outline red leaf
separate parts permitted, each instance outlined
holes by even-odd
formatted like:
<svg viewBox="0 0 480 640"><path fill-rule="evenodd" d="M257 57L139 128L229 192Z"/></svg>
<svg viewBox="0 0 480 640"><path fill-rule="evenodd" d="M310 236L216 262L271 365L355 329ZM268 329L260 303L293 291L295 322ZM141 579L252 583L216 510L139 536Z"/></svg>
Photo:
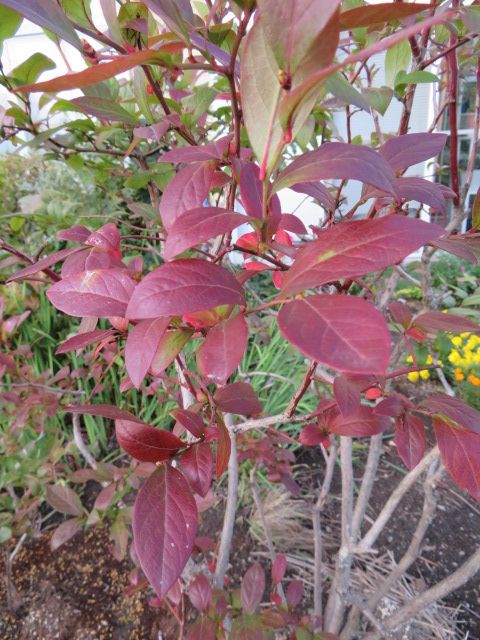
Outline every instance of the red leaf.
<svg viewBox="0 0 480 640"><path fill-rule="evenodd" d="M449 422L453 422L457 425L472 432L480 434L480 413L472 407L455 397L451 397L441 393L430 396L422 402L422 406L426 408L435 415Z"/></svg>
<svg viewBox="0 0 480 640"><path fill-rule="evenodd" d="M69 73L43 82L21 86L16 90L24 92L55 92L81 88L101 82L140 65L155 61L158 57L162 50L143 50L127 55L117 56L114 60L104 63L94 65L79 72Z"/></svg>
<svg viewBox="0 0 480 640"><path fill-rule="evenodd" d="M182 454L180 458L180 465L183 473L189 482L193 490L201 496L205 497L210 489L213 470L213 457L210 445L206 443L202 443L193 445Z"/></svg>
<svg viewBox="0 0 480 640"><path fill-rule="evenodd" d="M408 469L414 469L423 457L427 443L425 435L425 426L420 418L409 413L404 413L395 420L395 445L397 448L398 454L405 464Z"/></svg>
<svg viewBox="0 0 480 640"><path fill-rule="evenodd" d="M70 352L90 345L101 341L111 336L115 335L115 331L111 329L106 330L95 330L79 334L63 342L56 350L56 354L61 354Z"/></svg>
<svg viewBox="0 0 480 640"><path fill-rule="evenodd" d="M394 180L394 174L389 164L376 152L369 147L338 142L331 142L321 146L316 150L305 153L290 164L279 175L274 184L274 191L278 191L296 184L328 179L350 179L359 181L376 187L387 193L395 195Z"/></svg>
<svg viewBox="0 0 480 640"><path fill-rule="evenodd" d="M216 625L213 620L202 616L196 620L189 629L186 640L216 640L217 636L217 629Z"/></svg>
<svg viewBox="0 0 480 640"><path fill-rule="evenodd" d="M302 182L291 187L293 191L307 195L318 201L326 210L331 212L335 211L336 205L335 200L326 187L320 182Z"/></svg>
<svg viewBox="0 0 480 640"><path fill-rule="evenodd" d="M172 411L171 415L186 429L191 433L194 437L199 438L203 437L205 429L204 423L201 417L196 413L192 411L183 409Z"/></svg>
<svg viewBox="0 0 480 640"><path fill-rule="evenodd" d="M125 420L139 423L140 424L145 424L145 423L132 414L127 411L122 410L112 405L104 404L97 404L95 405L84 405L72 406L72 405L65 407L65 411L71 413L86 414L103 417L104 418L118 420Z"/></svg>
<svg viewBox="0 0 480 640"><path fill-rule="evenodd" d="M375 271L379 271L399 261L425 244L441 236L445 232L440 226L419 220L398 215L391 215L379 219L363 220L338 224L329 230L322 232L318 240L309 243L300 250L294 264L286 274L283 293L292 294L344 278L356 277Z"/></svg>
<svg viewBox="0 0 480 640"><path fill-rule="evenodd" d="M480 326L476 323L466 318L461 317L446 313L431 311L427 311L416 316L413 320L413 324L420 326L428 330L451 332L458 333L463 332L480 333Z"/></svg>
<svg viewBox="0 0 480 640"><path fill-rule="evenodd" d="M89 272L97 270L116 269L124 269L125 267L119 256L96 248L84 248L84 250L75 252L66 258L61 269L61 275L64 279L80 272Z"/></svg>
<svg viewBox="0 0 480 640"><path fill-rule="evenodd" d="M72 254L83 250L83 248L67 248L49 255L17 272L6 281L11 282L26 278L27 277L33 275L46 269Z"/></svg>
<svg viewBox="0 0 480 640"><path fill-rule="evenodd" d="M458 428L438 417L433 417L433 426L443 462L451 476L458 486L466 490L475 500L480 500L480 434Z"/></svg>
<svg viewBox="0 0 480 640"><path fill-rule="evenodd" d="M299 235L308 234L307 230L304 224L296 215L290 214L282 214L279 225L279 228Z"/></svg>
<svg viewBox="0 0 480 640"><path fill-rule="evenodd" d="M85 242L88 245L105 251L118 252L120 248L120 242L121 236L116 226L112 223L108 223L89 235Z"/></svg>
<svg viewBox="0 0 480 640"><path fill-rule="evenodd" d="M285 575L287 566L287 560L285 554L279 554L275 559L272 565L272 581L274 585L275 585L281 582Z"/></svg>
<svg viewBox="0 0 480 640"><path fill-rule="evenodd" d="M53 552L77 534L81 529L81 521L76 518L71 518L60 524L55 530L50 540L50 547Z"/></svg>
<svg viewBox="0 0 480 640"><path fill-rule="evenodd" d="M170 459L177 451L185 446L185 443L180 440L177 436L167 431L159 429L145 423L132 422L127 420L115 420L115 431L117 440L122 449L136 459L145 462L161 462Z"/></svg>
<svg viewBox="0 0 480 640"><path fill-rule="evenodd" d="M223 420L220 416L217 416L217 424L219 432L216 455L216 476L217 480L221 477L227 468L231 453L231 440L229 432Z"/></svg>
<svg viewBox="0 0 480 640"><path fill-rule="evenodd" d="M292 580L289 584L287 588L286 595L287 603L290 608L294 608L299 604L303 597L304 593L304 588L302 582L298 580Z"/></svg>
<svg viewBox="0 0 480 640"><path fill-rule="evenodd" d="M389 307L388 307L394 321L400 324L406 329L409 325L412 318L412 314L410 310L407 305L399 302L394 301L389 304Z"/></svg>
<svg viewBox="0 0 480 640"><path fill-rule="evenodd" d="M125 365L131 381L138 390L149 369L155 356L158 346L170 322L170 317L142 321L133 328L128 335L125 347Z"/></svg>
<svg viewBox="0 0 480 640"><path fill-rule="evenodd" d="M480 238L479 234L470 234L464 235L452 236L438 240L432 243L437 247L462 259L469 261L474 265L478 264L480 257Z"/></svg>
<svg viewBox="0 0 480 640"><path fill-rule="evenodd" d="M254 563L247 571L242 579L240 596L241 598L242 608L244 613L251 614L255 612L260 605L265 589L265 573L262 567L259 563Z"/></svg>
<svg viewBox="0 0 480 640"><path fill-rule="evenodd" d="M393 394L384 399L373 408L375 414L398 418L406 409L415 409L415 406L404 396L400 394Z"/></svg>
<svg viewBox="0 0 480 640"><path fill-rule="evenodd" d="M301 431L299 437L299 441L302 445L307 446L316 446L320 444L324 443L326 436L325 432L321 430L317 423L312 423L305 426Z"/></svg>
<svg viewBox="0 0 480 640"><path fill-rule="evenodd" d="M278 316L278 325L283 336L303 353L312 359L320 362L337 370L352 373L384 373L391 354L391 340L387 325L381 313L370 304L362 299L344 295L313 295L300 300L295 300L283 306Z"/></svg>
<svg viewBox="0 0 480 640"><path fill-rule="evenodd" d="M84 515L81 501L78 495L72 489L67 486L57 485L46 485L46 501L56 510L67 515L80 516Z"/></svg>
<svg viewBox="0 0 480 640"><path fill-rule="evenodd" d="M331 416L328 421L327 426L329 431L338 435L356 437L372 436L381 433L387 429L391 423L388 417L380 415L374 413L372 407L362 405L356 414L344 417L338 412L336 416Z"/></svg>
<svg viewBox="0 0 480 640"><path fill-rule="evenodd" d="M179 577L192 552L197 526L197 511L196 504L187 482L180 472L167 465L163 465L150 476L140 490L135 501L132 521L135 550L143 571L161 599L165 596L171 587Z"/></svg>
<svg viewBox="0 0 480 640"><path fill-rule="evenodd" d="M191 583L190 583L188 592L189 598L193 606L200 612L206 612L211 603L212 595L212 587L210 582L206 576L202 575L197 575Z"/></svg>
<svg viewBox="0 0 480 640"><path fill-rule="evenodd" d="M241 382L236 382L217 389L214 395L214 399L220 409L225 412L230 413L249 416L258 414L262 412L263 408L254 391L250 384Z"/></svg>
<svg viewBox="0 0 480 640"><path fill-rule="evenodd" d="M197 351L196 358L199 371L208 380L220 385L224 385L240 363L247 344L248 330L243 314L239 313L212 328Z"/></svg>
<svg viewBox="0 0 480 640"><path fill-rule="evenodd" d="M441 133L413 133L389 138L380 148L379 153L391 166L393 170L397 172L419 163L423 162L439 154L444 148L448 135Z"/></svg>
<svg viewBox="0 0 480 640"><path fill-rule="evenodd" d="M92 232L89 229L82 225L74 225L66 229L62 230L57 233L57 238L60 240L79 242L83 244Z"/></svg>
<svg viewBox="0 0 480 640"><path fill-rule="evenodd" d="M52 304L58 309L69 315L80 317L97 317L124 316L129 301L135 288L135 283L124 271L113 269L106 269L76 273L63 279L48 289L47 296Z"/></svg>
<svg viewBox="0 0 480 640"><path fill-rule="evenodd" d="M100 490L97 496L94 504L94 508L100 511L104 511L109 508L111 504L117 490L115 484L112 483Z"/></svg>
<svg viewBox="0 0 480 640"><path fill-rule="evenodd" d="M151 371L153 376L159 376L174 360L184 347L191 337L193 332L182 330L177 330L173 331L167 331L161 338L151 364Z"/></svg>
<svg viewBox="0 0 480 640"><path fill-rule="evenodd" d="M230 232L248 221L245 215L217 207L201 207L186 211L177 216L170 228L164 250L164 256L167 261L188 249L222 234Z"/></svg>
<svg viewBox="0 0 480 640"><path fill-rule="evenodd" d="M394 4L390 3L380 3L375 5L361 6L344 12L340 14L340 24L342 29L349 30L368 27L376 25L380 23L388 23L393 20L400 20L430 8L430 4Z"/></svg>
<svg viewBox="0 0 480 640"><path fill-rule="evenodd" d="M357 387L344 376L336 376L334 380L334 384L333 388L336 401L341 412L344 417L348 417L356 413L360 407L361 397L360 392Z"/></svg>
<svg viewBox="0 0 480 640"><path fill-rule="evenodd" d="M418 177L403 177L398 179L394 182L399 195L402 200L411 201L417 201L427 205L438 211L446 212L446 200L455 198L455 194L452 190L448 189L443 185Z"/></svg>
<svg viewBox="0 0 480 640"><path fill-rule="evenodd" d="M180 315L203 310L226 304L245 305L244 291L232 274L222 267L204 260L190 259L184 259L162 265L146 276L137 286L132 296L127 311L127 318L144 319L166 316Z"/></svg>
<svg viewBox="0 0 480 640"><path fill-rule="evenodd" d="M200 207L203 203L208 194L217 163L213 160L208 162L196 163L190 165L184 168L179 172L175 176L169 183L163 193L160 205L160 214L164 227L169 230L179 215L186 211Z"/></svg>
<svg viewBox="0 0 480 640"><path fill-rule="evenodd" d="M164 153L159 157L158 162L181 163L185 163L198 162L212 160L222 160L227 152L230 142L232 139L232 135L228 135L218 140L208 144L186 147L180 147Z"/></svg>

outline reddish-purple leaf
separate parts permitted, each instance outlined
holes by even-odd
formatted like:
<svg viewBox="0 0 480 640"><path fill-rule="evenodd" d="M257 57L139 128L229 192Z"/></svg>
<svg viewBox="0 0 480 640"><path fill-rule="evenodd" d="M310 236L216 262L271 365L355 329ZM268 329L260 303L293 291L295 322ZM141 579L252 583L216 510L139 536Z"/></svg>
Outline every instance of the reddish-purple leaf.
<svg viewBox="0 0 480 640"><path fill-rule="evenodd" d="M60 240L79 242L83 244L88 237L90 236L91 232L89 229L82 225L74 225L66 229L62 230L57 233L57 238Z"/></svg>
<svg viewBox="0 0 480 640"><path fill-rule="evenodd" d="M203 145L180 147L169 151L163 154L159 157L158 162L183 163L199 162L212 160L222 160L226 153L233 136L229 135L209 144Z"/></svg>
<svg viewBox="0 0 480 640"><path fill-rule="evenodd" d="M64 262L61 269L61 277L65 278L80 272L90 272L96 270L113 269L115 268L124 269L125 267L118 254L114 254L95 248L84 248L84 250L75 252L67 257Z"/></svg>
<svg viewBox="0 0 480 640"><path fill-rule="evenodd" d="M210 582L206 576L201 574L196 576L190 584L188 592L189 598L193 606L200 612L206 612L211 603L212 595L212 587Z"/></svg>
<svg viewBox="0 0 480 640"><path fill-rule="evenodd" d="M134 385L138 390L150 367L161 339L167 329L170 319L169 317L142 321L136 325L130 332L127 339L125 349L125 364L130 380Z"/></svg>
<svg viewBox="0 0 480 640"><path fill-rule="evenodd" d="M185 443L180 440L177 436L167 431L159 429L145 423L134 422L127 420L115 420L115 431L117 440L122 449L134 458L143 462L161 462L169 459L179 450L185 446Z"/></svg>
<svg viewBox="0 0 480 640"><path fill-rule="evenodd" d="M258 414L262 412L263 408L254 391L250 384L242 382L235 382L217 389L214 395L214 399L220 409L225 412L230 413L249 416Z"/></svg>
<svg viewBox="0 0 480 640"><path fill-rule="evenodd" d="M254 563L247 571L242 579L240 596L241 596L242 609L244 613L251 614L255 612L260 605L265 589L265 573L262 567L259 563Z"/></svg>
<svg viewBox="0 0 480 640"><path fill-rule="evenodd" d="M108 509L112 503L114 497L117 490L115 484L111 483L102 489L98 494L95 500L94 506L93 508L100 511L104 511Z"/></svg>
<svg viewBox="0 0 480 640"><path fill-rule="evenodd" d="M299 441L302 445L307 446L317 446L325 441L325 434L319 427L317 423L312 423L306 425L301 431L299 437Z"/></svg>
<svg viewBox="0 0 480 640"><path fill-rule="evenodd" d="M87 245L106 251L118 252L120 247L120 241L121 237L116 225L109 223L89 235L85 242Z"/></svg>
<svg viewBox="0 0 480 640"><path fill-rule="evenodd" d="M200 616L192 625L189 629L186 640L216 640L217 636L217 627L214 621L204 616Z"/></svg>
<svg viewBox="0 0 480 640"><path fill-rule="evenodd" d="M59 37L72 45L80 51L84 51L81 42L70 21L57 3L52 0L30 0L26 2L23 0L2 0L2 4L13 9L35 24L52 32Z"/></svg>
<svg viewBox="0 0 480 640"><path fill-rule="evenodd" d="M423 457L426 446L426 442L425 427L423 421L417 416L407 413L403 413L396 419L395 426L395 443L399 455L408 469L411 470L418 464Z"/></svg>
<svg viewBox="0 0 480 640"><path fill-rule="evenodd" d="M389 307L388 307L394 321L400 324L405 328L409 326L412 318L412 314L410 310L406 304L394 301L389 304Z"/></svg>
<svg viewBox="0 0 480 640"><path fill-rule="evenodd" d="M279 224L279 228L283 230L288 231L299 235L308 234L307 230L304 224L296 215L292 214L282 214Z"/></svg>
<svg viewBox="0 0 480 640"><path fill-rule="evenodd" d="M430 8L430 4L394 4L390 2L365 6L361 6L351 9L340 14L340 24L342 29L347 30L369 27L382 23L388 23L395 19L400 20Z"/></svg>
<svg viewBox="0 0 480 640"><path fill-rule="evenodd" d="M391 339L387 324L381 313L365 300L351 296L335 295L313 295L300 300L295 300L283 306L278 316L278 325L283 336L303 353L312 359L327 365L339 371L351 373L384 373L391 355Z"/></svg>
<svg viewBox="0 0 480 640"><path fill-rule="evenodd" d="M197 507L187 481L180 472L165 464L163 465L148 478L138 493L134 506L132 522L135 550L143 571L161 599L165 596L171 587L179 577L192 552L197 526Z"/></svg>
<svg viewBox="0 0 480 640"><path fill-rule="evenodd" d="M439 417L433 417L433 426L443 463L458 486L466 490L475 500L480 500L480 436L477 429L477 433L458 428L446 420Z"/></svg>
<svg viewBox="0 0 480 640"><path fill-rule="evenodd" d="M394 174L389 164L375 151L368 147L337 142L322 145L318 149L306 153L296 159L281 172L274 184L274 191L278 191L296 184L328 179L352 179L371 185L387 193L396 195L394 185Z"/></svg>
<svg viewBox="0 0 480 640"><path fill-rule="evenodd" d="M19 280L35 274L48 268L72 254L84 250L80 248L67 248L49 255L35 263L28 266L17 272L6 281L11 282Z"/></svg>
<svg viewBox="0 0 480 640"><path fill-rule="evenodd" d="M188 249L222 234L230 232L248 221L245 215L217 207L201 207L181 213L174 221L169 231L165 245L164 254L166 260L170 260Z"/></svg>
<svg viewBox="0 0 480 640"><path fill-rule="evenodd" d="M53 552L77 534L81 529L81 521L76 518L71 518L60 524L55 530L50 540L50 547Z"/></svg>
<svg viewBox="0 0 480 640"><path fill-rule="evenodd" d="M392 394L377 404L372 411L379 415L388 416L397 418L407 409L415 409L415 406L404 396L400 394Z"/></svg>
<svg viewBox="0 0 480 640"><path fill-rule="evenodd" d="M186 36L194 23L194 16L191 5L190 0L146 0L145 3L151 11L157 14L168 27L172 31L182 36Z"/></svg>
<svg viewBox="0 0 480 640"><path fill-rule="evenodd" d="M217 163L213 161L194 163L182 169L169 183L163 193L160 205L160 214L163 224L168 231L178 216L183 212L200 207L203 203L208 194Z"/></svg>
<svg viewBox="0 0 480 640"><path fill-rule="evenodd" d="M286 294L292 294L336 280L364 275L373 271L379 271L399 261L419 248L444 234L442 227L416 219L395 215L382 218L341 223L326 231L322 232L318 240L309 243L300 250L294 264L286 274L282 291Z"/></svg>
<svg viewBox="0 0 480 640"><path fill-rule="evenodd" d="M220 415L217 415L217 425L219 433L217 445L216 458L216 476L217 480L220 478L227 468L231 453L231 438L228 429Z"/></svg>
<svg viewBox="0 0 480 640"><path fill-rule="evenodd" d="M211 328L197 352L196 358L199 371L208 380L220 385L224 385L240 363L247 344L248 330L244 315L240 313Z"/></svg>
<svg viewBox="0 0 480 640"><path fill-rule="evenodd" d="M196 413L192 411L183 409L172 411L171 415L186 429L191 433L194 437L199 438L203 437L205 429L205 425L201 417Z"/></svg>
<svg viewBox="0 0 480 640"><path fill-rule="evenodd" d="M144 319L166 316L180 315L212 308L224 304L245 305L244 291L231 273L221 266L203 260L191 259L183 259L162 265L146 276L136 287L127 310L127 318Z"/></svg>
<svg viewBox="0 0 480 640"><path fill-rule="evenodd" d="M161 338L151 364L151 371L152 375L157 376L161 375L164 371L174 360L192 336L193 331L179 330L167 331Z"/></svg>
<svg viewBox="0 0 480 640"><path fill-rule="evenodd" d="M334 211L336 206L335 200L326 187L320 182L304 182L291 186L293 191L307 195L315 199L328 211Z"/></svg>
<svg viewBox="0 0 480 640"><path fill-rule="evenodd" d="M129 301L135 288L135 283L126 272L115 269L103 269L105 270L87 271L74 274L63 279L52 286L47 292L47 296L52 304L58 309L69 315L80 317L97 317L124 316Z"/></svg>
<svg viewBox="0 0 480 640"><path fill-rule="evenodd" d="M180 458L180 464L182 472L189 482L193 490L201 496L205 497L210 489L213 470L213 457L210 445L206 443L202 443L193 445L182 454Z"/></svg>
<svg viewBox="0 0 480 640"><path fill-rule="evenodd" d="M152 125L134 128L133 133L134 137L150 139L160 141L171 126L181 126L181 121L177 114L171 114L159 122L153 123Z"/></svg>
<svg viewBox="0 0 480 640"><path fill-rule="evenodd" d="M258 0L258 9L261 17L266 39L273 53L279 69L283 70L289 77L294 75L297 70L302 71L302 65L306 64L313 57L321 55L322 48L325 44L325 39L320 36L336 12L341 0L292 0L280 3L276 0Z"/></svg>
<svg viewBox="0 0 480 640"><path fill-rule="evenodd" d="M395 172L402 171L407 168L414 165L425 161L439 154L444 148L448 135L441 133L413 133L389 138L380 148L379 153L390 165Z"/></svg>
<svg viewBox="0 0 480 640"><path fill-rule="evenodd" d="M356 414L346 417L342 416L340 412L331 412L327 424L328 430L338 435L356 437L372 436L383 432L390 426L391 422L389 417L384 416L374 413L373 408L369 406L361 405Z"/></svg>
<svg viewBox="0 0 480 640"><path fill-rule="evenodd" d="M300 580L292 580L289 584L286 591L286 597L288 606L291 608L297 607L303 597L304 593L304 589L303 584Z"/></svg>
<svg viewBox="0 0 480 640"><path fill-rule="evenodd" d="M437 240L432 243L435 246L462 259L469 261L475 265L479 263L480 257L480 234L463 234L465 235L451 236Z"/></svg>
<svg viewBox="0 0 480 640"><path fill-rule="evenodd" d="M81 501L78 495L72 489L67 486L57 485L46 485L46 500L55 510L68 515L79 516L83 516L83 509Z"/></svg>
<svg viewBox="0 0 480 640"><path fill-rule="evenodd" d="M419 177L403 177L398 179L394 182L399 195L402 200L411 201L417 201L427 205L441 212L446 212L446 200L455 198L455 193L451 190L444 187L444 186Z"/></svg>
<svg viewBox="0 0 480 640"><path fill-rule="evenodd" d="M416 316L413 320L413 326L419 326L427 330L451 332L458 333L463 332L480 333L480 325L466 318L461 317L446 313L431 311L427 311Z"/></svg>
<svg viewBox="0 0 480 640"><path fill-rule="evenodd" d="M361 398L359 389L345 376L335 376L333 388L336 401L341 412L344 417L348 417L357 413L360 406Z"/></svg>
<svg viewBox="0 0 480 640"><path fill-rule="evenodd" d="M480 434L480 412L465 403L458 398L449 396L440 392L429 397L422 402L422 407L426 408L434 414L439 416L446 421L452 422L465 429Z"/></svg>
<svg viewBox="0 0 480 640"><path fill-rule="evenodd" d="M62 354L77 350L101 341L116 334L115 330L111 329L107 330L97 330L81 333L63 342L56 350L56 354Z"/></svg>
<svg viewBox="0 0 480 640"><path fill-rule="evenodd" d="M287 560L285 554L279 554L275 559L272 565L272 581L274 585L275 585L281 582L285 575L287 567Z"/></svg>
<svg viewBox="0 0 480 640"><path fill-rule="evenodd" d="M122 410L112 405L104 404L97 404L95 405L89 405L67 406L64 411L71 413L92 415L115 420L124 420L136 422L143 424L145 423L132 414L127 411Z"/></svg>

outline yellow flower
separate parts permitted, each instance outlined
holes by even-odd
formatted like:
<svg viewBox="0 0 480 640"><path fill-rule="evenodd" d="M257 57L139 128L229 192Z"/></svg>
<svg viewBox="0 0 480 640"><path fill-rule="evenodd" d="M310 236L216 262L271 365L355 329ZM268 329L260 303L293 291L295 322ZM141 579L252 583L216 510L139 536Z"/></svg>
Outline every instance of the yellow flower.
<svg viewBox="0 0 480 640"><path fill-rule="evenodd" d="M462 344L462 339L460 336L456 336L452 338L451 341L455 346L460 347Z"/></svg>
<svg viewBox="0 0 480 640"><path fill-rule="evenodd" d="M465 377L463 373L460 368L457 368L456 367L454 376L456 381L462 381L466 378Z"/></svg>
<svg viewBox="0 0 480 640"><path fill-rule="evenodd" d="M438 358L437 364L441 366L442 368L443 366L443 360L439 359Z"/></svg>
<svg viewBox="0 0 480 640"><path fill-rule="evenodd" d="M419 372L413 371L415 372L409 372L407 376L408 380L413 383L418 381L419 379Z"/></svg>
<svg viewBox="0 0 480 640"><path fill-rule="evenodd" d="M458 351L454 350L452 350L448 357L449 361L453 364L456 365L460 364L461 360L461 357Z"/></svg>
<svg viewBox="0 0 480 640"><path fill-rule="evenodd" d="M471 335L470 332L463 332L460 334L460 338L461 337L465 339L469 337Z"/></svg>
<svg viewBox="0 0 480 640"><path fill-rule="evenodd" d="M419 373L419 374L422 379L422 380L426 380L430 378L430 374L429 370L421 370Z"/></svg>
<svg viewBox="0 0 480 640"><path fill-rule="evenodd" d="M407 356L406 361L408 363L413 363L413 359L412 355L408 355L410 356Z"/></svg>

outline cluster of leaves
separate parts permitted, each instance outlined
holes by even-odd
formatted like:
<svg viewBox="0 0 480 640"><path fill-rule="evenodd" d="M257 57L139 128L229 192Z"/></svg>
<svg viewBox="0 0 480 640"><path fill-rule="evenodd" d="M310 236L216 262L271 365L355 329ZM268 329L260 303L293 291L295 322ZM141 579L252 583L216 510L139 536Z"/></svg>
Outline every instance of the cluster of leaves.
<svg viewBox="0 0 480 640"><path fill-rule="evenodd" d="M15 272L10 281L38 278L42 272L54 281L45 294L55 308L70 316L83 318L80 332L59 345L59 354L95 346L97 352L114 348L125 360L121 391L145 389L145 381L162 382L176 405L174 430L160 429L119 406L91 403L66 407L68 412L114 419L117 441L126 453L152 470L137 493L132 515L135 555L160 600L172 592L195 546L199 511L208 503L214 473L218 480L227 469L236 432L262 426L263 407L250 383L231 380L248 346L248 336L274 306L281 307L273 319L284 339L310 361L307 376L278 422L294 415L319 363L334 372L333 394L302 420L301 444L315 447L337 436L373 436L394 426L398 452L410 470L422 459L426 446L425 428L431 423L446 467L458 485L480 500L480 425L478 412L456 399L439 393L417 405L404 395L390 391L387 381L423 369L411 345L426 343L440 331L480 332L473 320L429 310L414 315L406 305L394 301L385 315L361 278L386 270L426 244L471 259L478 255L478 230L452 237L441 227L407 215L411 200L442 212L458 192L422 178L403 175L409 167L436 157L446 144L445 134L400 132L375 148L334 139L332 128L324 141L297 155L296 136L308 142L326 122L327 97L379 114L385 106L374 89L360 95L353 82L371 56L388 50L390 88L404 101L407 86L430 79L406 74L402 44L440 24L467 34L478 14L458 6L436 12L426 5L389 3L353 7L338 0L280 3L270 0L251 2L217 3L195 16L189 1L150 0L123 6L118 16L110 6L108 35L91 29L90 16L83 17L66 2L2 0L11 25L20 13L79 49L90 65L84 70L37 83L38 74L17 70L3 81L20 98L7 110L9 138L15 142L25 130L62 154L83 153L78 137L87 141L87 152L128 157L140 167L134 184L148 189L152 205L136 206L155 245L144 260L124 257L128 249L116 225L109 222L96 231L77 224L56 235L70 245ZM264 573L256 565L244 577L240 597L242 614L234 621L234 638L267 637L257 612L263 593ZM202 614L189 636L214 637L226 608L200 577L193 585L194 605ZM318 622L293 616L299 588L288 586L286 604L280 602L266 626L296 627L296 637L313 638ZM279 192L289 188L316 199L323 221L307 231L299 215L282 212ZM31 120L30 95L37 92L51 109L86 113L88 117L41 130ZM283 454L280 434L257 455L274 479L291 485L289 456ZM260 272L270 272L279 295L254 307L246 294L247 283ZM362 199L346 212L341 191L349 179L363 183ZM412 354L412 366L395 371L391 335ZM133 89L104 81L133 68ZM110 497L125 490L120 471L103 491ZM67 101L53 97L56 92L80 87L86 95ZM79 40L78 29L107 46L106 54ZM374 202L366 219L350 220L367 199ZM74 142L55 137L60 128L68 131ZM174 380L165 372L172 363L178 368ZM352 285L361 286L362 296L351 294ZM212 115L213 100L224 105ZM109 322L108 328L98 328L99 319ZM45 59L36 71L48 68ZM62 262L59 274L51 268Z"/></svg>

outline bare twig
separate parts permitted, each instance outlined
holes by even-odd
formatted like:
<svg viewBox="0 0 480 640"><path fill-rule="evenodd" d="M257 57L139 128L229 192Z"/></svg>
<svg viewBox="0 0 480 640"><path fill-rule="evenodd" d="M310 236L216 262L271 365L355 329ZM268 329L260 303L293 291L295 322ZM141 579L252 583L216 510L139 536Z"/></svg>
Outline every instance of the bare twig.
<svg viewBox="0 0 480 640"><path fill-rule="evenodd" d="M80 453L88 464L88 465L94 469L98 468L97 467L97 463L95 459L89 450L84 440L81 432L80 419L79 414L72 414L73 430L74 441Z"/></svg>

